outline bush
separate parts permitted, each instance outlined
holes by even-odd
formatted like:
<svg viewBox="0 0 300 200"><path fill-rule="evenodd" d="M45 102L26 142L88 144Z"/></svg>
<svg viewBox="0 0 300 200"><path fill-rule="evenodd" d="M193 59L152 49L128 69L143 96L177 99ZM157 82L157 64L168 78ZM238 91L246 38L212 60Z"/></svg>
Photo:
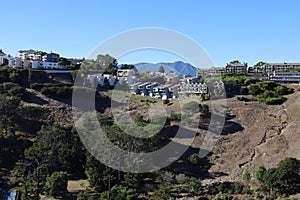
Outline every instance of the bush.
<svg viewBox="0 0 300 200"><path fill-rule="evenodd" d="M200 112L205 113L203 114L207 114L209 111L209 106L207 104L203 104L201 105L200 103L201 109L200 107Z"/></svg>
<svg viewBox="0 0 300 200"><path fill-rule="evenodd" d="M293 89L287 88L288 87L282 85L278 85L274 82L270 81L264 81L266 82L261 82L247 86L248 91L250 95L256 96L259 101L264 103L268 105L277 105L281 104L286 101L286 98L281 95L285 95L293 93Z"/></svg>
<svg viewBox="0 0 300 200"><path fill-rule="evenodd" d="M222 183L217 186L217 190L221 193L224 193L226 188L225 184L223 183Z"/></svg>
<svg viewBox="0 0 300 200"><path fill-rule="evenodd" d="M164 101L163 99L163 104L167 104L171 102L170 101L169 99L165 99Z"/></svg>
<svg viewBox="0 0 300 200"><path fill-rule="evenodd" d="M22 118L33 119L39 120L42 119L42 120L47 118L51 111L47 108L36 106L23 106L19 108L18 107L18 112Z"/></svg>
<svg viewBox="0 0 300 200"><path fill-rule="evenodd" d="M13 87L8 90L8 94L11 96L21 98L24 96L25 90L23 87L19 86L15 86Z"/></svg>
<svg viewBox="0 0 300 200"><path fill-rule="evenodd" d="M56 97L61 97L65 98L67 97L71 97L72 93L72 88L70 87L65 86L61 87L57 86L53 86L49 87L44 87L39 91L43 94L47 96Z"/></svg>
<svg viewBox="0 0 300 200"><path fill-rule="evenodd" d="M127 189L126 187L119 185L114 185L111 189L111 199L125 200L129 200L136 199L137 197L137 193L135 189L129 189L131 188Z"/></svg>
<svg viewBox="0 0 300 200"><path fill-rule="evenodd" d="M45 189L46 194L56 197L56 196L65 195L67 192L67 181L68 183L67 177L67 173L65 172L53 172L52 175L47 177L45 186L44 190Z"/></svg>
<svg viewBox="0 0 300 200"><path fill-rule="evenodd" d="M242 194L243 190L243 185L239 183L235 183L234 186L234 190L236 194Z"/></svg>

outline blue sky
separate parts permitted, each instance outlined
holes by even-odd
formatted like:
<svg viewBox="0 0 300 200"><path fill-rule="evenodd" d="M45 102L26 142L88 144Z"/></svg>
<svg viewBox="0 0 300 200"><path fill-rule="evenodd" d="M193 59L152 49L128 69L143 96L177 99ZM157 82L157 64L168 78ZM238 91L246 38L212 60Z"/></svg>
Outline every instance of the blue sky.
<svg viewBox="0 0 300 200"><path fill-rule="evenodd" d="M21 0L17 1L1 1L1 23L0 46L5 52L15 55L18 50L31 48L40 50L57 52L66 57L87 57L96 46L108 38L126 30L145 27L158 27L171 29L183 33L198 42L207 52L217 66L222 66L234 59L247 62L251 65L261 60L271 62L300 62L300 11L300 1L295 0L277 1L266 0L262 1L256 0L246 1L234 0L228 1L206 0L158 0L102 1L98 0L92 1L60 1L56 0L48 1ZM133 63L145 61L151 62L172 61L180 59L172 55L160 52L154 52L144 51L130 54L119 59L119 63Z"/></svg>

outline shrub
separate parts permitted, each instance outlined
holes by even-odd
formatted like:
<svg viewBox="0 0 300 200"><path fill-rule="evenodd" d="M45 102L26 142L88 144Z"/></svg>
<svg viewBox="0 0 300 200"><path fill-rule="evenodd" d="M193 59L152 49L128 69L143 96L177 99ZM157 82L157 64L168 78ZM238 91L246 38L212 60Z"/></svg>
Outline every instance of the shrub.
<svg viewBox="0 0 300 200"><path fill-rule="evenodd" d="M67 177L67 173L65 172L54 172L51 174L52 175L47 177L45 186L44 190L45 189L46 194L48 194L55 197L61 195L65 195L67 192L67 181L68 183Z"/></svg>
<svg viewBox="0 0 300 200"><path fill-rule="evenodd" d="M8 93L10 96L22 98L25 92L25 89L23 87L19 86L15 86L11 88L8 90Z"/></svg>
<svg viewBox="0 0 300 200"><path fill-rule="evenodd" d="M163 104L167 104L171 102L170 101L169 99L165 99L164 101L163 99Z"/></svg>
<svg viewBox="0 0 300 200"><path fill-rule="evenodd" d="M72 94L72 88L70 87L65 86L61 87L57 86L52 86L50 87L44 87L39 91L43 94L47 96L61 97L65 98L66 97L70 97Z"/></svg>
<svg viewBox="0 0 300 200"><path fill-rule="evenodd" d="M224 193L226 188L225 184L223 183L222 183L217 186L217 190L221 193Z"/></svg>
<svg viewBox="0 0 300 200"><path fill-rule="evenodd" d="M236 194L242 194L243 190L243 185L239 183L235 183L234 186L234 190Z"/></svg>
<svg viewBox="0 0 300 200"><path fill-rule="evenodd" d="M207 114L209 111L209 106L207 104L203 104L201 105L200 103L201 109L200 107L200 112L205 113L203 114Z"/></svg>

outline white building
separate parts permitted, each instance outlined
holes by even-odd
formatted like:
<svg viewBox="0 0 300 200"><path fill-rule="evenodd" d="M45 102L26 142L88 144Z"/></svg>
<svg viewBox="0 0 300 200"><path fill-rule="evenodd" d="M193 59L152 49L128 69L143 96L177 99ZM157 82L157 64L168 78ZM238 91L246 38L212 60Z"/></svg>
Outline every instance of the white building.
<svg viewBox="0 0 300 200"><path fill-rule="evenodd" d="M8 66L13 67L19 68L23 68L23 62L21 58L16 58L9 56L8 59Z"/></svg>
<svg viewBox="0 0 300 200"><path fill-rule="evenodd" d="M46 69L58 69L59 68L58 63L52 62L43 62L43 68Z"/></svg>
<svg viewBox="0 0 300 200"><path fill-rule="evenodd" d="M297 69L299 69L300 67L300 63L289 63L283 62L285 63L267 63L264 65L262 67L265 72L275 72L273 71L277 72L290 71Z"/></svg>
<svg viewBox="0 0 300 200"><path fill-rule="evenodd" d="M274 71L273 73L269 75L269 79L276 82L286 83L287 82L300 83L300 72L276 72Z"/></svg>
<svg viewBox="0 0 300 200"><path fill-rule="evenodd" d="M135 70L133 69L118 69L117 74L117 78L119 82L120 85L122 85L126 84L131 85L137 83L137 77L135 75Z"/></svg>
<svg viewBox="0 0 300 200"><path fill-rule="evenodd" d="M43 63L42 61L34 60L32 62L32 67L33 69L37 69L44 68Z"/></svg>

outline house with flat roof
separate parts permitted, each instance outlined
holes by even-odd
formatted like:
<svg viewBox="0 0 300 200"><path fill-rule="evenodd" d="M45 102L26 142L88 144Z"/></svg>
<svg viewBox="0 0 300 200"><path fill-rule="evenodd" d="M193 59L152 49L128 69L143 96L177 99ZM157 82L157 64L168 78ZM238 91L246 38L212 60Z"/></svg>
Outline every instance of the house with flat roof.
<svg viewBox="0 0 300 200"><path fill-rule="evenodd" d="M284 62L282 63L267 63L262 66L263 70L268 73L271 73L275 71L276 72L293 71L296 69L300 69L300 63L288 63Z"/></svg>
<svg viewBox="0 0 300 200"><path fill-rule="evenodd" d="M269 74L269 80L276 81L274 82L287 83L300 83L300 72L278 72L274 71L273 73Z"/></svg>

